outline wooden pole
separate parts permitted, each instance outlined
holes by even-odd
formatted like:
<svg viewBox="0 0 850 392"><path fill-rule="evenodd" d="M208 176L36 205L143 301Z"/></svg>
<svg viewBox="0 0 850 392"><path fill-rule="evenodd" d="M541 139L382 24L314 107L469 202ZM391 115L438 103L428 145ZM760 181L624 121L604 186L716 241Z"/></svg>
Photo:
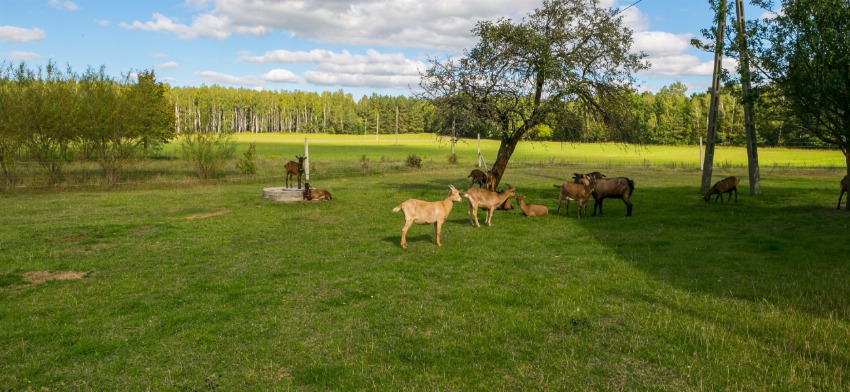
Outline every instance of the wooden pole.
<svg viewBox="0 0 850 392"><path fill-rule="evenodd" d="M305 160L304 159L305 180L305 189L309 189L310 175L309 165L310 161L309 159L308 144L308 140L309 139L305 138L304 145L304 154Z"/></svg>
<svg viewBox="0 0 850 392"><path fill-rule="evenodd" d="M706 193L712 184L713 161L718 118L718 112L720 93L720 76L722 68L722 59L724 44L724 40L726 9L726 0L719 0L717 20L717 31L713 75L711 93L711 98L708 121L708 126L706 138L706 150L703 167L703 172L701 186L701 193Z"/></svg>

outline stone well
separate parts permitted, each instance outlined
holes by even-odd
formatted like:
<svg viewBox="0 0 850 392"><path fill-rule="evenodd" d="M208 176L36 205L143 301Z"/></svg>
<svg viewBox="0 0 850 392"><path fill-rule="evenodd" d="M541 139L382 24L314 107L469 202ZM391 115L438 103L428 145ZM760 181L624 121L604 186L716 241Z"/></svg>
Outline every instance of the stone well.
<svg viewBox="0 0 850 392"><path fill-rule="evenodd" d="M282 202L299 202L304 201L303 196L304 188L271 187L269 188L264 188L263 193L264 198Z"/></svg>

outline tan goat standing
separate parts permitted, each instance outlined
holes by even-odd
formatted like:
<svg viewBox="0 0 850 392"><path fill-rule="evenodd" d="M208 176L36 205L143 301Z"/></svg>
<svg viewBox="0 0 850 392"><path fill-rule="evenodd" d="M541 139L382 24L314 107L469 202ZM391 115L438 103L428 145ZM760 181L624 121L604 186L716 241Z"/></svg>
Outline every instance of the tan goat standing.
<svg viewBox="0 0 850 392"><path fill-rule="evenodd" d="M441 227L453 208L453 203L462 201L460 196L460 192L449 184L450 192L444 200L435 202L429 202L416 199L409 199L393 209L393 212L403 211L405 219L405 223L402 230L401 243L402 248L407 248L406 234L412 224L434 224L436 233L436 245L441 246L440 236L441 232Z"/></svg>
<svg viewBox="0 0 850 392"><path fill-rule="evenodd" d="M480 226L477 216L478 208L482 208L487 210L487 215L485 221L486 226L491 226L491 221L494 211L509 198L515 195L515 189L508 184L504 191L500 193L480 188L471 188L464 193L464 197L468 199L468 210L470 223L479 228Z"/></svg>

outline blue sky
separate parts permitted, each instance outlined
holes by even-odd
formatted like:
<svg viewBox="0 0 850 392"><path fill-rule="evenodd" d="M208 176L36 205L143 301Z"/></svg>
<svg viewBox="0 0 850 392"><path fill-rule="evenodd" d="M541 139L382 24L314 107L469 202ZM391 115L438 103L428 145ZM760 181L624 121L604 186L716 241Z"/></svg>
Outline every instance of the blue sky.
<svg viewBox="0 0 850 392"><path fill-rule="evenodd" d="M457 55L476 42L469 32L476 21L509 17L517 20L542 4L542 0L359 0L147 0L0 0L0 60L38 67L51 59L80 73L88 67L106 66L106 73L115 76L145 69L155 69L158 78L174 86L216 85L272 90L333 91L341 89L357 97L374 93L385 95L409 95L418 82L418 69L424 69L427 58ZM713 23L707 0L643 0L625 12L627 24L635 31L635 49L646 51L653 68L638 75L643 90L655 91L678 80L685 83L691 92L704 91L711 82L711 54L692 49L687 42ZM632 4L635 0L600 0L604 6L623 7Z"/></svg>

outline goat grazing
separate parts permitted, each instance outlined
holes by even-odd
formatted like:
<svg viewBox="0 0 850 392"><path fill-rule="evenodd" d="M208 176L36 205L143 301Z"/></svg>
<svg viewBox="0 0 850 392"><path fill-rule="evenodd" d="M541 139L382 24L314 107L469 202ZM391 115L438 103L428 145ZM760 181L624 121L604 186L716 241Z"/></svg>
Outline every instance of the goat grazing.
<svg viewBox="0 0 850 392"><path fill-rule="evenodd" d="M623 200L627 208L626 217L632 217L632 205L630 198L635 188L634 181L628 178L622 177L608 179L602 178L595 181L593 192L591 194L594 200L594 208L592 216L596 216L597 207L600 215L602 214L603 202L605 198L618 198Z"/></svg>
<svg viewBox="0 0 850 392"><path fill-rule="evenodd" d="M287 187L290 187L291 185L292 176L297 176L298 186L299 190L302 186L302 176L304 172L304 160L308 158L296 155L298 162L290 161L285 164L285 168L286 172L285 177L285 183Z"/></svg>
<svg viewBox="0 0 850 392"><path fill-rule="evenodd" d="M566 200L566 215L568 215L569 203L574 200L579 203L578 213L577 217L580 219L583 211L586 218L586 206L587 202L590 197L593 190L593 184L588 176L583 174L576 174L576 182L566 182L561 185L554 185L554 187L559 188L560 192L558 198L558 208L555 214L560 215L560 208L562 203Z"/></svg>
<svg viewBox="0 0 850 392"><path fill-rule="evenodd" d="M310 185L305 183L304 199L309 201L326 200L331 200L332 198L331 194L327 190L323 189L313 188L309 186Z"/></svg>
<svg viewBox="0 0 850 392"><path fill-rule="evenodd" d="M837 209L839 209L840 211L841 200L845 193L847 192L848 188L848 177L845 175L841 181L840 184L840 195L838 201L838 205ZM846 203L845 209L846 209L850 208L850 204L845 201L845 205ZM848 199L850 199L850 196L848 196Z"/></svg>
<svg viewBox="0 0 850 392"><path fill-rule="evenodd" d="M528 204L524 202L526 195L516 195L516 199L519 206L522 212L525 216L530 217L543 216L548 215L548 207L538 204Z"/></svg>
<svg viewBox="0 0 850 392"><path fill-rule="evenodd" d="M442 225L450 213L453 207L453 203L462 201L459 191L454 186L449 185L450 192L444 200L435 202L430 202L414 199L409 199L393 209L393 212L403 211L405 219L405 223L402 230L401 243L401 247L407 249L406 235L408 230L413 223L420 224L434 224L436 233L436 242L437 246L441 246L440 235Z"/></svg>
<svg viewBox="0 0 850 392"><path fill-rule="evenodd" d="M471 187L477 183L479 187L483 187L486 185L488 176L484 171L477 169L473 169L468 177L468 178L472 178L470 186Z"/></svg>
<svg viewBox="0 0 850 392"><path fill-rule="evenodd" d="M735 193L735 203L737 203L737 192L739 181L736 177L732 176L719 181L713 185L709 191L703 196L703 200L708 202L713 194L718 196L714 199L716 204L718 198L723 202L723 193L729 193L728 201L731 201L733 190Z"/></svg>
<svg viewBox="0 0 850 392"><path fill-rule="evenodd" d="M509 198L515 194L515 189L509 185L500 193L480 188L471 188L464 193L464 197L468 199L468 211L470 223L477 227L480 227L477 215L479 207L487 210L487 215L485 221L486 226L491 226L491 221L494 211L500 206Z"/></svg>

